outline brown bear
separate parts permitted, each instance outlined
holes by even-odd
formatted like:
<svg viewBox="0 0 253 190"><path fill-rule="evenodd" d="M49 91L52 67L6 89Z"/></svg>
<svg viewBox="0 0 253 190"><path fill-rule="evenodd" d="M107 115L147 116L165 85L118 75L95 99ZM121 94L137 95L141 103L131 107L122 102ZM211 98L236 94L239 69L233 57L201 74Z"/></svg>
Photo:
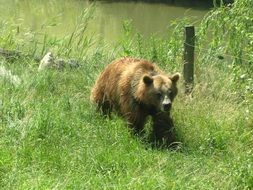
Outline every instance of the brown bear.
<svg viewBox="0 0 253 190"><path fill-rule="evenodd" d="M119 113L127 120L128 124L135 132L139 133L143 130L147 117L150 115L153 121L153 136L156 140L163 141L165 140L169 144L175 141L175 136L173 132L173 123L170 114L173 100L178 93L177 84L179 77L178 73L169 76L162 71L157 65L147 60L132 58L122 58L114 61L105 68L98 78L91 92L91 101L97 104L98 108L102 110L104 114L110 115L112 109Z"/></svg>

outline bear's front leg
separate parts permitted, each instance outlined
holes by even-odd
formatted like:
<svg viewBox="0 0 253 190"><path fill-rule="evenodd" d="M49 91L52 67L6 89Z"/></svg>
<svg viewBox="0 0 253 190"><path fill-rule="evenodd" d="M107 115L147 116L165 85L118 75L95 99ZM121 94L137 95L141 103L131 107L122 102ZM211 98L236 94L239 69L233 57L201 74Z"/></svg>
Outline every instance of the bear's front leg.
<svg viewBox="0 0 253 190"><path fill-rule="evenodd" d="M158 113L152 117L153 121L153 129L152 138L156 143L169 146L173 146L173 142L174 144L176 141L176 135L174 129L174 124L172 119L169 114L170 113Z"/></svg>
<svg viewBox="0 0 253 190"><path fill-rule="evenodd" d="M144 127L146 120L146 116L145 116L142 114L137 112L131 113L125 115L125 116L127 120L129 128L133 130L133 133L137 135L141 135L143 132Z"/></svg>

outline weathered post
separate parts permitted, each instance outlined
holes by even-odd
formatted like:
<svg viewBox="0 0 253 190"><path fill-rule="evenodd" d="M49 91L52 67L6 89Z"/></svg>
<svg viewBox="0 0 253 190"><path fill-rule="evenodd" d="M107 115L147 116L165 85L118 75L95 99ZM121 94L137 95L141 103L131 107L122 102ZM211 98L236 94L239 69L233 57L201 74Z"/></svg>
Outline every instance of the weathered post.
<svg viewBox="0 0 253 190"><path fill-rule="evenodd" d="M188 26L186 27L185 28L185 33L184 52L184 62L183 73L185 84L185 93L188 94L192 91L194 83L194 57L195 39L195 31L194 26Z"/></svg>

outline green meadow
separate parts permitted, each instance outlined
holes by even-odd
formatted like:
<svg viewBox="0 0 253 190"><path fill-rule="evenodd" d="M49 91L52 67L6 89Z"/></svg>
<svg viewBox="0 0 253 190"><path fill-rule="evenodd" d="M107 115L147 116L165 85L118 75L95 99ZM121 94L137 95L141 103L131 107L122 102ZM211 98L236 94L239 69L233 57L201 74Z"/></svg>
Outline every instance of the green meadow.
<svg viewBox="0 0 253 190"><path fill-rule="evenodd" d="M143 138L132 135L123 119L114 114L111 119L101 116L89 99L91 89L98 75L106 65L116 58L124 56L131 56L152 60L168 73L182 72L183 60L184 26L192 23L187 19L170 22L170 30L167 37L161 38L155 35L148 38L136 32L129 20L122 23L122 34L117 44L109 45L101 39L86 33L86 29L92 21L93 10L96 6L84 9L81 15L77 15L74 30L68 35L59 38L24 27L22 19L18 24L12 19L0 19L0 48L21 52L20 56L0 56L0 64L20 78L20 84L11 81L9 77L0 77L0 189L157 189L253 189L253 52L253 4L251 0L239 0L229 7L221 6L210 11L196 28L195 67L195 84L191 95L184 94L184 81L182 76L179 83L179 93L174 103L172 113L180 146L176 150L154 147ZM42 57L50 50L56 57L77 60L80 66L76 68L67 67L61 70L51 69L38 72L39 63L34 60L35 57ZM147 134L150 126L149 122L146 127ZM52 32L54 25L50 25Z"/></svg>

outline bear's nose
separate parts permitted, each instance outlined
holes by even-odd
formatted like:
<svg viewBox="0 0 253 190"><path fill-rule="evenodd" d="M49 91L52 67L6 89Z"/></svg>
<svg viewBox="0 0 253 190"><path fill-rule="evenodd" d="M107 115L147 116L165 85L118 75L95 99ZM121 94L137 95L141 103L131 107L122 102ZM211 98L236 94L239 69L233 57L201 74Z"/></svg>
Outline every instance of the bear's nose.
<svg viewBox="0 0 253 190"><path fill-rule="evenodd" d="M167 104L163 104L164 111L167 111L171 109L172 104L170 103L165 103Z"/></svg>

